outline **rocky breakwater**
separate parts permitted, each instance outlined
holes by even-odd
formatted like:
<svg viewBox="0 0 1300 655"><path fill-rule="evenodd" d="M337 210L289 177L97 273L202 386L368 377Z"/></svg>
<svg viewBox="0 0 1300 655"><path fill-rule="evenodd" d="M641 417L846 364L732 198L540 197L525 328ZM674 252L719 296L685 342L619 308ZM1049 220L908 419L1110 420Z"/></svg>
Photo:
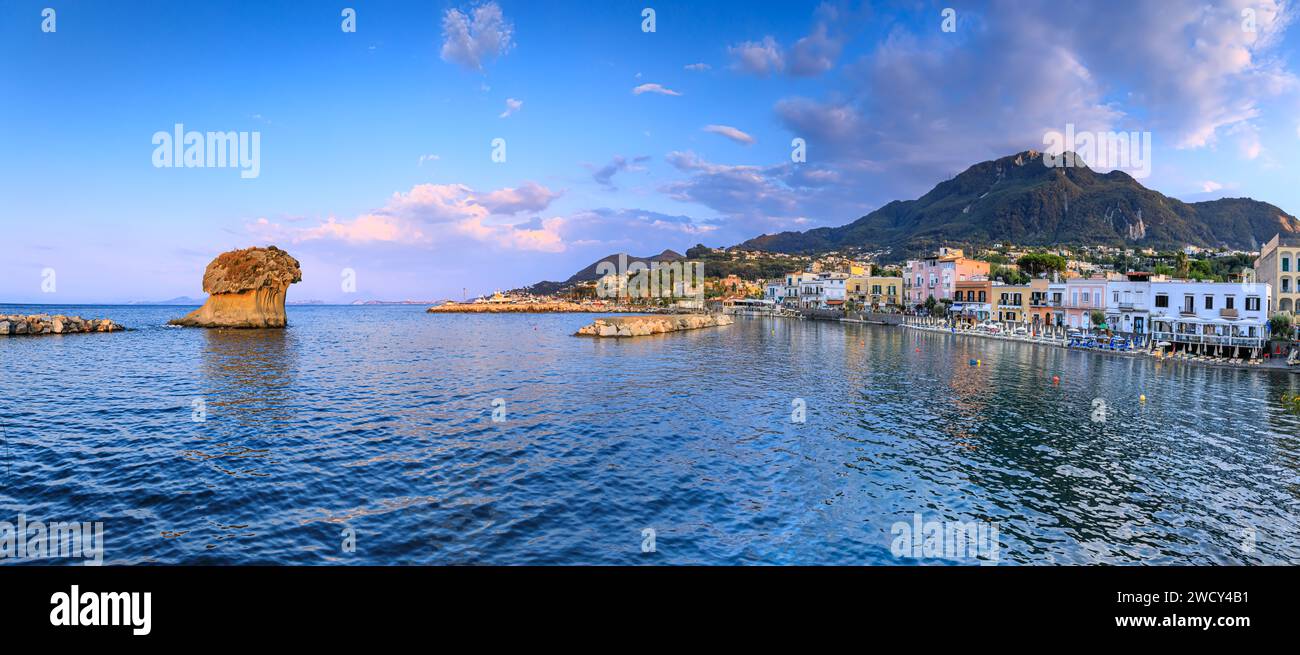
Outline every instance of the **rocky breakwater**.
<svg viewBox="0 0 1300 655"><path fill-rule="evenodd" d="M624 317L608 317L597 319L591 324L579 329L575 336L612 337L633 337L728 325L734 322L729 315L692 314L679 315L634 316Z"/></svg>
<svg viewBox="0 0 1300 655"><path fill-rule="evenodd" d="M37 315L0 315L0 336L85 333L122 331L124 328L108 319L84 319L78 316L39 314Z"/></svg>
<svg viewBox="0 0 1300 655"><path fill-rule="evenodd" d="M169 321L172 325L215 328L281 328L286 325L285 302L288 285L301 281L301 269L297 260L274 246L265 248L255 247L222 253L207 266L203 279L203 290L210 295L203 306L181 318Z"/></svg>

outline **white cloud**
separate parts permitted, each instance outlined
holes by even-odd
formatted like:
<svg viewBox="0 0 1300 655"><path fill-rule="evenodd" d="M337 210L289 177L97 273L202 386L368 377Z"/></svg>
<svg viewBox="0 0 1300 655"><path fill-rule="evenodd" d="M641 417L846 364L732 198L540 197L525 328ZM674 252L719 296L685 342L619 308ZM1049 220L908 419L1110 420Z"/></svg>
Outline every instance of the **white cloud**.
<svg viewBox="0 0 1300 655"><path fill-rule="evenodd" d="M644 93L653 93L672 96L681 96L681 93L665 87L656 83L647 83L636 86L632 89L632 93L636 95L640 95Z"/></svg>
<svg viewBox="0 0 1300 655"><path fill-rule="evenodd" d="M783 71L785 64L784 55L779 45L770 34L761 41L748 41L729 47L728 52L733 59L733 67L738 70L755 75L766 76Z"/></svg>
<svg viewBox="0 0 1300 655"><path fill-rule="evenodd" d="M523 101L512 98L507 98L505 102L506 108L499 116L499 118L506 118L519 110L522 107Z"/></svg>
<svg viewBox="0 0 1300 655"><path fill-rule="evenodd" d="M317 225L306 227L288 226L262 218L249 225L249 230L267 241L289 240L295 243L322 240L359 244L382 242L400 244L439 245L465 238L504 249L561 253L566 248L559 232L566 220L560 217L516 222L504 221L498 218L524 212L542 211L560 194L530 181L518 187L500 189L484 194L479 194L464 184L419 184L404 192L394 193L383 207L348 220L339 220L332 216Z"/></svg>
<svg viewBox="0 0 1300 655"><path fill-rule="evenodd" d="M443 44L440 55L444 61L456 63L469 70L482 71L483 64L507 53L513 46L513 25L506 20L499 6L494 2L488 2L472 9L468 14L456 8L450 8L444 13L442 23Z"/></svg>
<svg viewBox="0 0 1300 655"><path fill-rule="evenodd" d="M419 157L418 165L422 166L426 161L438 161L440 158L440 156L436 154L426 154Z"/></svg>
<svg viewBox="0 0 1300 655"><path fill-rule="evenodd" d="M701 63L696 63L685 65L684 69L688 71L698 72L702 72L707 71L711 69L710 65L706 63L700 62Z"/></svg>
<svg viewBox="0 0 1300 655"><path fill-rule="evenodd" d="M808 77L819 75L828 71L833 67L841 52L843 43L843 36L832 31L832 26L839 24L839 11L832 5L824 3L817 9L817 19L811 33L797 41L791 49L789 57L789 70L792 75Z"/></svg>
<svg viewBox="0 0 1300 655"><path fill-rule="evenodd" d="M721 135L738 143L749 145L755 143L756 139L751 135L731 126L711 124L702 128L704 131Z"/></svg>
<svg viewBox="0 0 1300 655"><path fill-rule="evenodd" d="M1225 186L1218 182L1212 180L1208 180L1201 183L1201 191L1207 193L1212 193L1221 189Z"/></svg>
<svg viewBox="0 0 1300 655"><path fill-rule="evenodd" d="M529 182L519 187L500 189L475 199L494 214L511 215L521 212L537 212L543 210L561 194L534 182Z"/></svg>

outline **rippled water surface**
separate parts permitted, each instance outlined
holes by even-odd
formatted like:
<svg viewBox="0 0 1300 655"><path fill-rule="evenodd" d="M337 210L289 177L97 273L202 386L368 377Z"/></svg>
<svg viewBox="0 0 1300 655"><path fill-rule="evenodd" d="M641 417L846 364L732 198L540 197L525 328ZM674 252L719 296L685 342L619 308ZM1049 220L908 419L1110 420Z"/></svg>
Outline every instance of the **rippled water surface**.
<svg viewBox="0 0 1300 655"><path fill-rule="evenodd" d="M1001 563L1300 563L1300 418L1279 402L1284 393L1300 393L1300 374L1203 368L887 327L747 318L727 327L620 341L570 337L591 315L427 315L421 307L290 307L286 330L238 331L169 328L162 325L188 307L2 307L0 312L47 311L114 318L132 332L0 339L5 388L0 397L0 520L104 521L107 563L497 563L910 564L890 553L893 523L912 519L997 522ZM641 553L645 528L655 530L655 553ZM355 554L342 550L344 529L356 531ZM797 398L806 405L806 423L791 421ZM491 420L497 398L506 420Z"/></svg>

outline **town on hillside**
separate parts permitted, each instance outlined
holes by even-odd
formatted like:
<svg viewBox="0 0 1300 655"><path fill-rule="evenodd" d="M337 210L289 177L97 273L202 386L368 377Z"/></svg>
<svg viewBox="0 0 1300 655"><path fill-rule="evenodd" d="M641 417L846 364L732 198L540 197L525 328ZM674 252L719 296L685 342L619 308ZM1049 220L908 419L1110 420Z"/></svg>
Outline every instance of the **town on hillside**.
<svg viewBox="0 0 1300 655"><path fill-rule="evenodd" d="M1289 339L1294 333L1294 315L1300 307L1300 237L1278 234L1256 252L1188 246L1177 251L1107 246L1028 248L999 243L967 251L958 247L941 247L927 257L882 265L890 252L831 252L815 256L699 246L688 249L686 259L703 263L704 277L702 292L644 298L611 296L602 289L624 289L634 273L579 280L542 295L525 288L481 297L473 302L500 305L524 305L561 302L595 311L617 306L626 309L788 314L812 318L870 319L901 315L938 318L959 327L1036 334L1048 328L1131 337L1143 345L1157 340L1174 346L1231 346L1265 351L1269 340Z"/></svg>

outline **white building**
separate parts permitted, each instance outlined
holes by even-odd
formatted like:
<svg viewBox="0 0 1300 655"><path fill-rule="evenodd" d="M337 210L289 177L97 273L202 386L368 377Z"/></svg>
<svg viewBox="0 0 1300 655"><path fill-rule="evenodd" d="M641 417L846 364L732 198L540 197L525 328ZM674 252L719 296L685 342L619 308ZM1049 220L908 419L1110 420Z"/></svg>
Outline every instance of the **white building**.
<svg viewBox="0 0 1300 655"><path fill-rule="evenodd" d="M1047 303L1051 310L1052 318L1050 324L1054 326L1065 326L1065 321L1064 300L1067 288L1066 282L1062 281L1049 283L1047 295Z"/></svg>
<svg viewBox="0 0 1300 655"><path fill-rule="evenodd" d="M766 286L764 292L764 298L778 305L782 305L787 295L787 286L783 280L773 282L769 282Z"/></svg>
<svg viewBox="0 0 1300 655"><path fill-rule="evenodd" d="M1105 311L1107 324L1113 331L1126 334L1141 335L1149 334L1151 329L1150 319L1152 282L1148 274L1132 274L1125 280L1108 280L1106 284L1105 299Z"/></svg>
<svg viewBox="0 0 1300 655"><path fill-rule="evenodd" d="M1272 287L1265 283L1223 283L1171 280L1150 282L1150 299L1149 318L1152 335L1157 339L1200 352L1210 349L1263 348L1268 337L1267 326Z"/></svg>
<svg viewBox="0 0 1300 655"><path fill-rule="evenodd" d="M824 272L810 276L803 277L799 289L799 306L808 309L822 309L838 307L842 307L847 296L847 274L836 272Z"/></svg>
<svg viewBox="0 0 1300 655"><path fill-rule="evenodd" d="M818 274L807 272L793 272L786 275L780 292L770 292L777 295L768 296L780 304L789 307L801 307L801 300L802 286L805 280L812 280L817 278Z"/></svg>

